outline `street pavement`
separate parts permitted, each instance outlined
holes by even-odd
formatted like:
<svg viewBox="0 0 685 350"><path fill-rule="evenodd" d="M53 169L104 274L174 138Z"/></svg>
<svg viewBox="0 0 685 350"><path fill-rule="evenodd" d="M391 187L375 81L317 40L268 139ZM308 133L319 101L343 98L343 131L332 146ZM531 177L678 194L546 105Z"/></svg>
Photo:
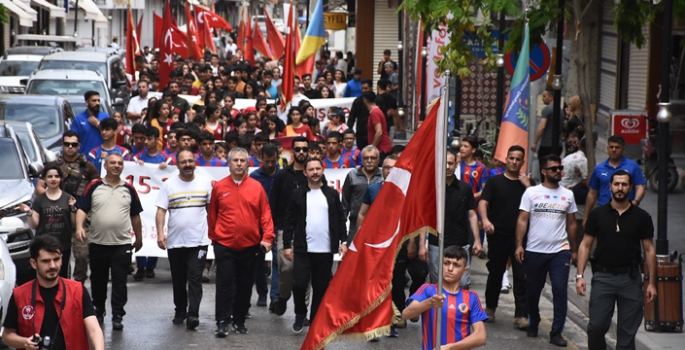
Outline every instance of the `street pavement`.
<svg viewBox="0 0 685 350"><path fill-rule="evenodd" d="M116 350L147 349L220 349L231 348L254 349L299 349L305 337L305 332L295 335L290 328L295 318L291 301L285 315L281 317L268 313L268 308L253 306L250 311L253 317L245 323L250 332L246 335L230 334L227 338L219 339L215 337L214 306L215 287L213 275L210 284L204 284L204 296L201 306L200 319L201 323L196 331L186 330L185 325L173 325L171 321L174 312L173 308L171 279L167 259L160 259L156 279L146 279L142 282L133 282L129 277L128 292L127 314L124 318L124 331L112 331L110 317L106 315L104 330L107 349ZM540 305L543 317L538 338L527 338L525 332L513 328L513 293L501 295L500 304L496 316L497 321L493 324L486 324L488 343L483 349L506 349L510 350L539 349L557 349L549 341L548 335L551 325L550 321L553 314L551 300L542 297ZM419 349L421 345L421 332L420 323L409 323L407 329L399 329L399 338L384 338L378 343L356 342L334 342L326 348L333 350L364 349L410 350ZM486 275L485 261L475 258L472 264L472 290L477 291L483 304ZM564 333L569 342L569 349L586 349L586 337L584 331L568 319ZM578 316L581 311L570 305L569 314ZM545 287L545 295L550 298L550 287ZM256 293L251 301L256 305Z"/></svg>

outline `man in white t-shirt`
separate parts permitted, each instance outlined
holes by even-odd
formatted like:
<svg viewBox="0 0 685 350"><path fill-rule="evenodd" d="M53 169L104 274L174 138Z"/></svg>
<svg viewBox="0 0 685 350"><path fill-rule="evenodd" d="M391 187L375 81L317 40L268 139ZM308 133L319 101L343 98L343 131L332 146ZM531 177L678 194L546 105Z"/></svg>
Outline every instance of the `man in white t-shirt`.
<svg viewBox="0 0 685 350"><path fill-rule="evenodd" d="M574 214L577 210L573 194L570 190L560 186L563 168L560 157L554 154L549 154L540 161L540 171L543 178L543 184L526 189L521 200L519 217L516 228L516 259L523 264L526 274L526 296L529 318L527 333L528 337L537 337L540 320L539 299L548 274L552 285L554 316L550 336L550 343L564 348L568 344L561 334L565 322L567 307L567 286L571 262L575 260L577 251L576 238L577 223ZM528 230L525 253L523 243Z"/></svg>
<svg viewBox="0 0 685 350"><path fill-rule="evenodd" d="M157 236L158 246L162 249L167 249L172 279L175 309L174 324L182 324L185 318L187 329L195 329L199 324L199 309L203 291L201 283L202 274L210 241L208 237L207 207L211 196L212 186L210 180L194 174L195 166L195 158L192 152L188 150L180 150L177 157L178 176L171 176L161 187L155 204L158 208L156 215ZM169 212L168 233L164 233L164 223L167 212Z"/></svg>
<svg viewBox="0 0 685 350"><path fill-rule="evenodd" d="M139 80L137 84L139 95L130 99L129 102L126 113L127 113L127 118L134 124L140 122L141 115L143 109L148 107L148 102L151 96L149 96L149 82L145 80Z"/></svg>
<svg viewBox="0 0 685 350"><path fill-rule="evenodd" d="M292 289L294 298L296 319L292 327L294 333L302 332L307 312L306 293L310 281L312 288L312 300L310 321L314 319L315 315L329 284L334 254L339 252L343 256L347 250L347 233L342 206L338 192L333 188L323 185L323 165L321 160L309 158L304 165L304 174L307 178L307 185L295 189L291 196L286 215L286 223L283 233L284 257L293 262L293 284Z"/></svg>

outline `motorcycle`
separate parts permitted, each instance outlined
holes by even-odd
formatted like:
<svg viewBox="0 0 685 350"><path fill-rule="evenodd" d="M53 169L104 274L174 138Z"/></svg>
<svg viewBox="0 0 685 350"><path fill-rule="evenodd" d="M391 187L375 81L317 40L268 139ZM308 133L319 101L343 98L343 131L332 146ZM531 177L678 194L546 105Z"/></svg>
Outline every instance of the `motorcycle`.
<svg viewBox="0 0 685 350"><path fill-rule="evenodd" d="M649 137L641 140L642 151L641 164L643 168L643 173L649 189L654 192L658 192L658 139L658 135L655 128L650 128L650 133ZM667 191L673 191L676 187L679 179L676 166L672 158L669 156L668 160ZM669 141L669 148L666 153L670 155L671 151L671 145Z"/></svg>

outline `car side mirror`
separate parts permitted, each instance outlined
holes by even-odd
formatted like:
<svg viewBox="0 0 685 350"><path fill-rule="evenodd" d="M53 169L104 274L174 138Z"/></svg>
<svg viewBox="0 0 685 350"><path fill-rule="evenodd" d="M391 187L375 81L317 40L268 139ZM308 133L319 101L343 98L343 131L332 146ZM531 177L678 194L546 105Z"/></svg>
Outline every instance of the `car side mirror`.
<svg viewBox="0 0 685 350"><path fill-rule="evenodd" d="M45 152L45 154L47 162L52 162L56 160L57 159L56 156L55 152L54 152L51 150L46 149L44 152Z"/></svg>
<svg viewBox="0 0 685 350"><path fill-rule="evenodd" d="M119 97L115 98L114 98L112 106L113 105L117 106L124 105L124 99Z"/></svg>
<svg viewBox="0 0 685 350"><path fill-rule="evenodd" d="M23 78L25 79L20 79L20 83L22 86L26 86L28 82L28 78Z"/></svg>
<svg viewBox="0 0 685 350"><path fill-rule="evenodd" d="M38 162L32 162L29 166L29 174L31 178L39 178L43 170L43 165Z"/></svg>

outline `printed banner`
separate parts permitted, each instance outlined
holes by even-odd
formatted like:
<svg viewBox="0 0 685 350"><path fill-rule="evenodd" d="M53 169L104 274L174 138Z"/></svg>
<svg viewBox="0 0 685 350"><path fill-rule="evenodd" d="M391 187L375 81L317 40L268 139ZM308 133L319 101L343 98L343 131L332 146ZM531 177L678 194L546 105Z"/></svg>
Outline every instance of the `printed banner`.
<svg viewBox="0 0 685 350"><path fill-rule="evenodd" d="M450 43L448 28L444 23L441 23L437 29L433 31L428 39L427 48L426 76L425 78L426 90L425 88L426 98L425 100L427 104L436 98L440 97L440 91L444 84L444 79L437 66L436 61L442 58L441 48Z"/></svg>
<svg viewBox="0 0 685 350"><path fill-rule="evenodd" d="M138 165L134 162L125 162L121 178L136 189L144 210L141 214L142 224L143 247L136 255L143 256L167 257L167 252L157 247L157 231L155 219L157 209L155 202L163 182L170 177L178 175L178 168L170 167L162 170L155 164ZM326 169L325 174L329 186L336 189L340 194L346 176L351 169ZM229 176L229 167L196 167L196 174L217 181ZM207 259L214 259L213 251L210 245ZM271 261L271 253L269 252L266 259ZM251 173L258 168L250 168Z"/></svg>

